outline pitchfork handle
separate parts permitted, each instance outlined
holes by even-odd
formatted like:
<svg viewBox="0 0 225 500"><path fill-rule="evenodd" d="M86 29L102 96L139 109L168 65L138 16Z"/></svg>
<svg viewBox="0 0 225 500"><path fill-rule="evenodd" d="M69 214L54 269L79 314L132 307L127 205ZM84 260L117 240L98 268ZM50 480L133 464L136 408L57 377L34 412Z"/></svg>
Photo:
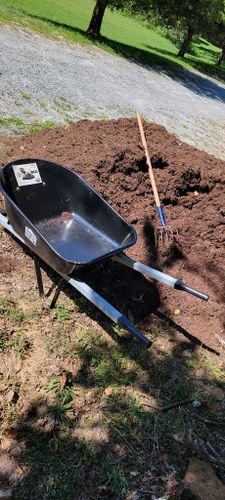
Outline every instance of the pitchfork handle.
<svg viewBox="0 0 225 500"><path fill-rule="evenodd" d="M157 188L155 179L151 162L149 154L146 140L144 131L141 117L140 112L137 112L136 114L140 132L142 142L145 153L147 165L148 165L148 171L152 187L156 205L158 210L161 206ZM161 225L165 225L165 222L164 224Z"/></svg>

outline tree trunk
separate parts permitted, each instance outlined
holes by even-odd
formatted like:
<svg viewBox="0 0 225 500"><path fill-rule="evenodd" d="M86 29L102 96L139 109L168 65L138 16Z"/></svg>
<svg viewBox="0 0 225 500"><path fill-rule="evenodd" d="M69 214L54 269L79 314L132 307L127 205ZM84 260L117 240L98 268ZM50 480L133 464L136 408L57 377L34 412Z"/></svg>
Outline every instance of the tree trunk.
<svg viewBox="0 0 225 500"><path fill-rule="evenodd" d="M97 37L99 36L102 22L105 11L108 1L109 0L97 0L92 16L88 29L87 28L87 33L93 36Z"/></svg>
<svg viewBox="0 0 225 500"><path fill-rule="evenodd" d="M222 64L221 63L225 58L225 46L223 46L221 52L218 57L216 61L216 64L218 65Z"/></svg>
<svg viewBox="0 0 225 500"><path fill-rule="evenodd" d="M184 39L181 47L177 55L178 57L183 58L188 49L194 33L193 27L189 26L187 32L187 33Z"/></svg>

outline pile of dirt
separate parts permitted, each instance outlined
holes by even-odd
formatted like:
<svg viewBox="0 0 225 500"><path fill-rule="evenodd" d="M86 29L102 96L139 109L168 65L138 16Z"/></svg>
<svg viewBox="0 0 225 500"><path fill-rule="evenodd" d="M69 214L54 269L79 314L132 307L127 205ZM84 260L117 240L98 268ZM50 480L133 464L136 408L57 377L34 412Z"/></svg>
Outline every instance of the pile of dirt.
<svg viewBox="0 0 225 500"><path fill-rule="evenodd" d="M15 158L41 157L69 167L81 175L125 218L134 226L138 234L138 243L127 252L130 256L159 268L208 294L210 298L208 303L204 303L194 297L158 284L151 285L147 280L118 266L100 263L96 271L90 278L96 289L118 306L136 319L145 319L146 329L151 322L151 312L161 313L181 327L185 331L209 346L218 350L218 336L225 338L224 330L225 318L224 308L225 296L224 282L225 278L224 262L225 258L225 162L181 142L162 127L155 124L145 124L146 136L161 198L164 205L167 222L179 230L179 236L174 244L156 247L154 240L154 228L158 223L155 212L154 202L147 169L136 120L132 119L92 122L85 120L70 126L37 133L13 140L1 157L2 164Z"/></svg>

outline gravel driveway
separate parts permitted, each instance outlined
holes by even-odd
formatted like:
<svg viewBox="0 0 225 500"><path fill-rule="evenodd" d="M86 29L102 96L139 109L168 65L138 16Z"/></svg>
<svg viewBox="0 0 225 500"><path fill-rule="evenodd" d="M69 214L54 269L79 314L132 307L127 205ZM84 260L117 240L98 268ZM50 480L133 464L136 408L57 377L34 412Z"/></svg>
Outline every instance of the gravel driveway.
<svg viewBox="0 0 225 500"><path fill-rule="evenodd" d="M13 131L32 130L40 126L49 127L56 123L69 123L83 118L90 119L103 119L134 115L135 110L140 110L147 120L156 122L165 126L169 132L175 133L180 139L221 158L225 160L225 86L198 73L181 72L173 78L163 71L146 67L109 54L93 46L83 46L59 40L52 40L26 29L2 25L0 32L0 77L1 87L0 129Z"/></svg>

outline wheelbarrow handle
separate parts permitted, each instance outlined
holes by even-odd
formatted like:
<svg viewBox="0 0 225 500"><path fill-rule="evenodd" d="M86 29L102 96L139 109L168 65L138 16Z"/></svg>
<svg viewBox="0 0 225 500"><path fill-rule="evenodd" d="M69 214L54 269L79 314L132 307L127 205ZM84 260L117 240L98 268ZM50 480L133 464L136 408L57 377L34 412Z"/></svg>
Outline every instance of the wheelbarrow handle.
<svg viewBox="0 0 225 500"><path fill-rule="evenodd" d="M201 299L202 300L207 301L208 299L208 295L204 294L204 293L193 288L188 285L181 280L177 279L174 286L175 289L181 290L191 294Z"/></svg>
<svg viewBox="0 0 225 500"><path fill-rule="evenodd" d="M191 287L182 281L155 269L140 262L134 260L124 254L118 254L113 257L113 260L118 262L141 273L143 275L148 276L155 280L163 283L176 289L182 290L195 296L205 301L208 301L208 296L205 294Z"/></svg>
<svg viewBox="0 0 225 500"><path fill-rule="evenodd" d="M86 283L78 279L72 278L69 276L61 274L61 275L71 286L77 290L84 296L93 304L114 322L121 326L127 330L135 336L144 346L148 348L151 346L152 342L144 335L119 311L108 302L96 292Z"/></svg>

